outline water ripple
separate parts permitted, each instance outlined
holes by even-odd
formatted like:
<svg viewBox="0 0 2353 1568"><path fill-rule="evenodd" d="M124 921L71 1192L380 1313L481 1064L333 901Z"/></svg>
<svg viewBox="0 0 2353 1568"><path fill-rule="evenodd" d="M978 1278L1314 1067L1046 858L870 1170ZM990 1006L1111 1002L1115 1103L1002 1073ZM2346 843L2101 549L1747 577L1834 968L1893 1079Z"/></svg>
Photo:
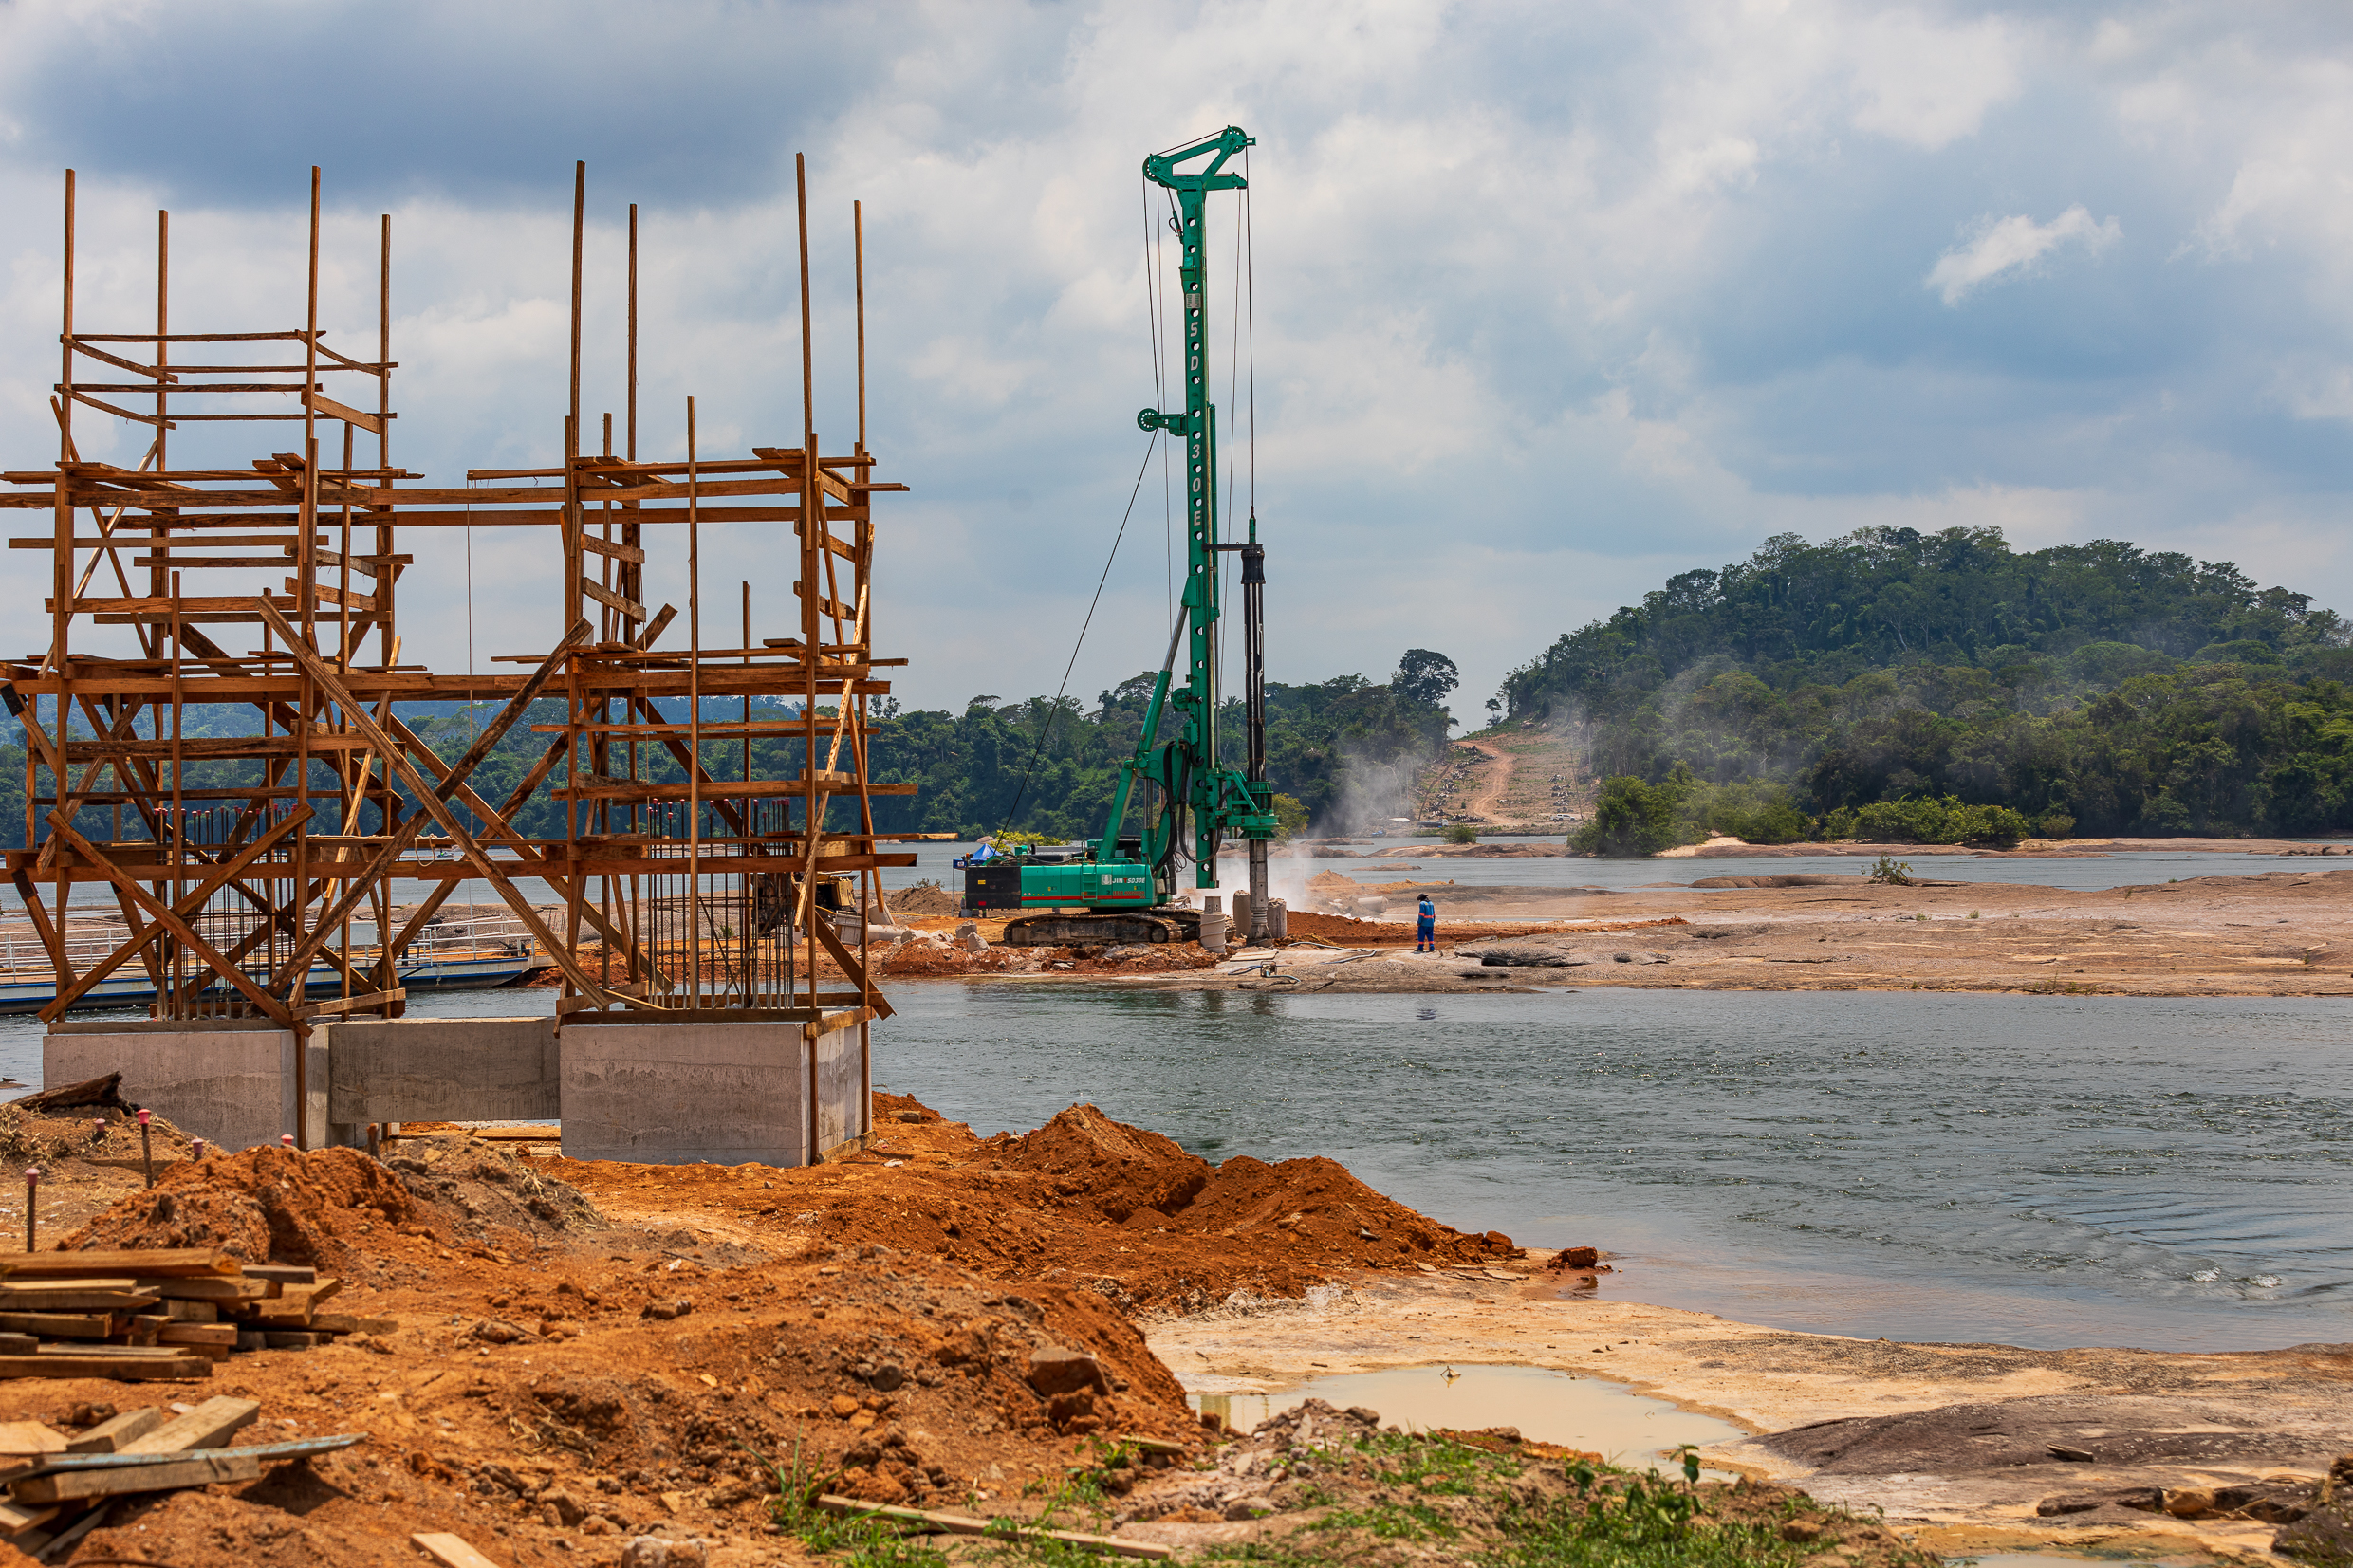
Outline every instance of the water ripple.
<svg viewBox="0 0 2353 1568"><path fill-rule="evenodd" d="M2342 1005L2296 999L2031 998L1869 993L1704 993L1606 990L1510 997L1253 996L909 987L879 1045L878 1076L990 1131L1033 1126L1071 1100L1087 1099L1210 1156L1331 1154L1380 1189L1466 1229L1502 1228L1539 1245L1592 1241L1629 1255L1622 1288L1752 1319L1899 1337L2007 1337L2029 1343L2258 1344L2353 1337L2353 1066L2340 1047Z"/></svg>

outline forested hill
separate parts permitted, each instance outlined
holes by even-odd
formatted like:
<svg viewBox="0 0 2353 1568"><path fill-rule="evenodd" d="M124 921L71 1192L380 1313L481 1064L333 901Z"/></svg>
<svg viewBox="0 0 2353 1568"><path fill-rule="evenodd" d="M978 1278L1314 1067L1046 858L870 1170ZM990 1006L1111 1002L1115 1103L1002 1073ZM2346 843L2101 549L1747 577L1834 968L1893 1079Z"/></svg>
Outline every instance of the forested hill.
<svg viewBox="0 0 2353 1568"><path fill-rule="evenodd" d="M1583 726L1599 774L1780 785L1797 811L1817 814L1912 797L1952 796L2080 832L2305 832L2353 825L2353 705L2343 683L2353 672L2347 623L2303 594L2260 586L2233 565L2107 541L2021 553L1992 527L1928 532L1881 526L1818 544L1780 535L1742 563L1679 574L1636 605L1565 636L1504 684L1510 719Z"/></svg>

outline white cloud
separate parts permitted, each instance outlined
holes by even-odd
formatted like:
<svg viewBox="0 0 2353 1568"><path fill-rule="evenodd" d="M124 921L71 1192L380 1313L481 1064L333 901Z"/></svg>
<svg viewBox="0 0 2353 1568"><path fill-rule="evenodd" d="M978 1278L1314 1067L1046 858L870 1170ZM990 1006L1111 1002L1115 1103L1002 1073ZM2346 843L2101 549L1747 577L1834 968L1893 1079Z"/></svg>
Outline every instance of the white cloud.
<svg viewBox="0 0 2353 1568"><path fill-rule="evenodd" d="M2269 519L2258 572L2353 608L2353 562L2333 547L2353 506L2310 421L2353 419L2353 184L2337 166L2353 117L2353 40L2326 9L2088 0L2079 12L1966 0L1490 0L1185 1L1164 8L681 0L655 15L607 0L513 0L488 25L454 0L408 7L392 37L365 8L226 0L191 24L170 6L26 0L0 9L0 204L27 220L0 234L0 462L28 468L54 450L57 166L82 169L82 319L136 323L151 308L154 208L173 208L176 321L233 330L287 325L300 313L306 169L327 165L327 321L372 341L375 213L395 212L396 457L434 476L547 458L562 415L570 157L590 160L585 409L620 408L619 273L622 203L645 202L641 452L676 453L684 395L696 394L707 451L799 430L791 152L810 153L820 433L849 438L846 205L865 198L873 445L915 491L884 510L879 600L915 704L1054 689L1141 455L1133 411L1150 401L1137 165L1142 152L1231 122L1253 131L1259 506L1279 582L1269 597L1276 678L1383 673L1409 642L1454 655L1472 699L1559 634L1693 565L1720 565L1783 529L1824 538L1868 521L2001 524L2030 544L2103 533L2228 555L2234 519ZM1167 599L1151 479L1073 684L1090 692L1158 658ZM544 540L476 537L471 617L478 657L543 649L555 634ZM465 571L429 536L403 602L409 647L438 663L466 657ZM2004 313L1937 307L2115 244L2127 225L2147 267L2104 267L2100 291L2013 290ZM214 114L244 82L331 82L332 113ZM1217 401L1238 434L1228 377L1232 203L1214 210ZM0 578L0 625L38 643L40 582ZM824 58L822 89L766 98L742 84L798 58ZM766 581L757 543L705 542L707 578ZM127 88L96 103L52 86L100 56ZM87 453L136 461L134 431L78 422ZM285 131L365 119L365 150Z"/></svg>
<svg viewBox="0 0 2353 1568"><path fill-rule="evenodd" d="M1847 46L1854 57L1854 83L1860 101L1852 117L1855 126L1933 152L1978 132L1987 112L2019 94L2025 42L2016 24L1998 15L1947 27L1916 10L1890 10L1860 19L1851 29Z"/></svg>
<svg viewBox="0 0 2353 1568"><path fill-rule="evenodd" d="M2038 224L2024 214L1980 220L1971 241L1943 254L1923 281L1924 286L1939 294L1946 306L1954 306L1979 286L2004 278L2006 274L2022 276L2048 252L2067 242L2078 242L2094 254L2121 237L2116 217L2094 221L2085 206L2077 203L2047 224Z"/></svg>

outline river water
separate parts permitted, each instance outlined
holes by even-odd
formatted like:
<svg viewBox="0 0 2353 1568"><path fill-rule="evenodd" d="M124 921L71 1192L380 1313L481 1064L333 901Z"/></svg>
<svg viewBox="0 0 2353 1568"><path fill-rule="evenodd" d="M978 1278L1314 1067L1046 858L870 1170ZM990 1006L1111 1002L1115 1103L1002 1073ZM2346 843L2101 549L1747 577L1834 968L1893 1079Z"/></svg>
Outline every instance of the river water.
<svg viewBox="0 0 2353 1568"><path fill-rule="evenodd" d="M1794 1328L1898 1338L2220 1350L2353 1339L2353 1068L2343 1002L2327 1000L1575 990L1469 997L1170 993L1074 986L908 984L892 991L899 1016L878 1028L877 1079L990 1133L1031 1128L1081 1099L1210 1157L1331 1155L1377 1189L1465 1230L1501 1229L1532 1245L1596 1245L1619 1256L1603 1292ZM2266 857L2138 854L2097 860L1935 859L1933 874L2102 886L2281 865ZM1610 861L1424 861L1437 874L1525 882L1595 880ZM419 998L414 1016L544 1013L555 993L542 989ZM1644 880L1812 868L1792 860L1634 862ZM39 1081L39 1023L0 1019L0 1072Z"/></svg>
<svg viewBox="0 0 2353 1568"><path fill-rule="evenodd" d="M1928 993L1702 993L1613 989L1474 997L1126 992L1060 986L899 987L898 1018L878 1030L877 1078L989 1133L1030 1128L1078 1099L1170 1136L1204 1157L1331 1155L1377 1189L1463 1229L1502 1228L1526 1245L1594 1244L1619 1256L1603 1292L1792 1328L1896 1338L2218 1350L2353 1339L2353 1079L2341 1003L2321 1000L2014 997Z"/></svg>

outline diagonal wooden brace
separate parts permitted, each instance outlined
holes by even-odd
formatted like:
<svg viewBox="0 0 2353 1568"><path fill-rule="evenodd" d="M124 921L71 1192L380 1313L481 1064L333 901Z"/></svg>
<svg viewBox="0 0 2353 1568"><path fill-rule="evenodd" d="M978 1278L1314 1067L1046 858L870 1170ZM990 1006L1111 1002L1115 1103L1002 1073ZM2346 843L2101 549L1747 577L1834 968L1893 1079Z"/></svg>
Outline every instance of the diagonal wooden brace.
<svg viewBox="0 0 2353 1568"><path fill-rule="evenodd" d="M384 875L420 834L430 816L422 813L412 815L365 867L348 879L344 894L315 922L311 933L302 939L272 977L273 985L284 985L290 977L306 974L312 959L344 917L368 896L373 883ZM445 802L521 717L553 676L573 647L589 637L593 630L584 618L577 623L450 769L432 796ZM337 698L348 711L354 711L346 692ZM300 647L298 638L287 646Z"/></svg>
<svg viewBox="0 0 2353 1568"><path fill-rule="evenodd" d="M485 821L485 839L506 843L526 859L536 859L546 864L560 863L515 830L504 820L537 785L534 777L505 811L494 811L467 784L454 782L454 798ZM584 899L582 906L583 917L608 947L619 947L626 953L633 950L633 943ZM428 746L398 719L391 719L388 728L427 769L437 770L444 766ZM552 870L540 870L539 876L558 896L571 897L571 881ZM568 737L560 737L535 773L539 778L551 768L551 761L571 744ZM672 988L665 980L662 989Z"/></svg>
<svg viewBox="0 0 2353 1568"><path fill-rule="evenodd" d="M268 993L231 960L219 953L176 913L153 896L136 880L75 830L69 820L53 810L48 819L52 829L129 897L150 920L165 929L275 1021L291 1029L297 1023L287 1005Z"/></svg>
<svg viewBox="0 0 2353 1568"><path fill-rule="evenodd" d="M882 1018L893 1016L894 1010L873 985L861 965L824 922L811 916L810 929L849 980L858 986L862 999ZM815 978L812 974L811 985L814 990Z"/></svg>
<svg viewBox="0 0 2353 1568"><path fill-rule="evenodd" d="M254 600L263 618L285 640L287 651L323 692L342 709L345 721L384 756L424 808L453 840L464 859L492 887L578 990L601 1007L616 1001L586 974L574 954L545 926L529 904L466 830L398 747L342 683L331 667L303 641L290 624L264 597Z"/></svg>
<svg viewBox="0 0 2353 1568"><path fill-rule="evenodd" d="M173 913L184 919L199 912L212 894L282 841L300 821L299 813L289 813L278 825L225 861L214 864L200 880L172 906ZM134 930L129 940L59 993L38 1015L46 1022L55 1021L77 1000L165 932L163 927L153 923ZM223 961L234 967L243 950L228 954Z"/></svg>

